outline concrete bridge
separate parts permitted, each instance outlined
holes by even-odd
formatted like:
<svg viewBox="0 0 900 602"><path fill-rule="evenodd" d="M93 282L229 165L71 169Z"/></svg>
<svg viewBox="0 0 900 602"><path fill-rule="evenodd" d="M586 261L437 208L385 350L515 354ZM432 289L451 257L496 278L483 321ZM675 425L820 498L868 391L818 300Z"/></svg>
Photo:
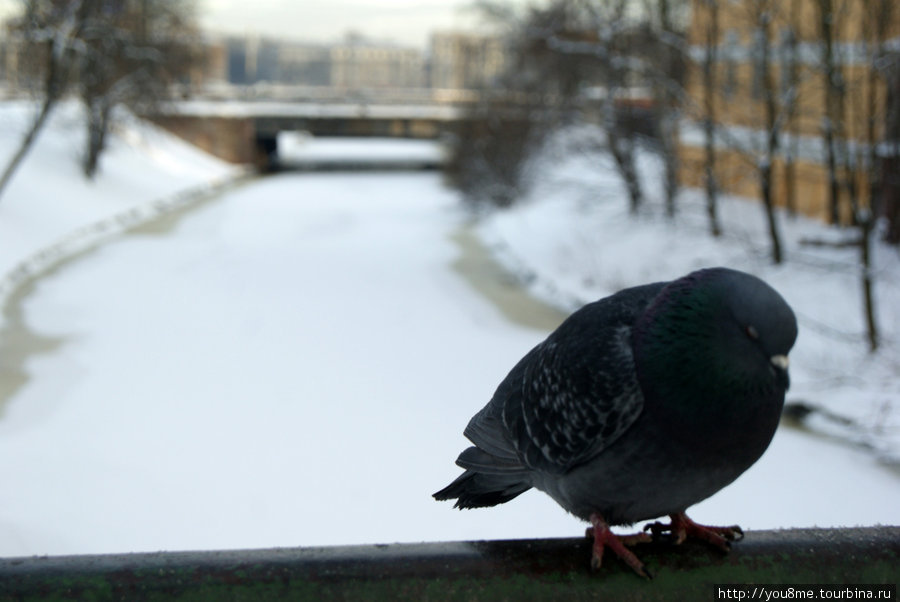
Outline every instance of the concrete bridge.
<svg viewBox="0 0 900 602"><path fill-rule="evenodd" d="M233 163L253 164L264 170L277 166L279 132L304 131L316 136L397 137L419 139L437 139L463 117L464 109L459 106L437 102L412 104L345 100L332 102L298 102L202 100L174 103L155 115L148 116L152 121L211 154Z"/></svg>
<svg viewBox="0 0 900 602"><path fill-rule="evenodd" d="M182 138L214 155L232 163L253 164L264 170L278 165L278 133L288 131L304 131L316 137L382 137L420 139L437 139L471 116L469 110L482 96L474 90L432 89L382 89L358 90L318 87L259 84L252 86L226 86L202 91L200 99L175 102L148 118ZM650 102L644 89L634 88L615 101L621 111L617 119L634 121L637 107L643 133L652 135L653 120L645 105ZM599 90L585 100L585 119L600 121L600 115L595 115L598 100L606 92ZM509 98L511 108L524 101L522 108L527 108L529 101L512 92Z"/></svg>

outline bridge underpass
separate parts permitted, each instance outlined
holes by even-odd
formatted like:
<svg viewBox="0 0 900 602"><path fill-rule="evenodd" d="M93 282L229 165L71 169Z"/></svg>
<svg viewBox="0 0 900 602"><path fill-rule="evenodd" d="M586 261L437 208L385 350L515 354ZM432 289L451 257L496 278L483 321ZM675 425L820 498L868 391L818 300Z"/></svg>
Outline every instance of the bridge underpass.
<svg viewBox="0 0 900 602"><path fill-rule="evenodd" d="M278 136L283 132L305 132L315 137L379 137L436 140L452 130L453 126L464 117L464 111L458 107L440 104L428 105L388 105L353 102L330 103L218 102L198 101L173 104L168 110L147 117L155 123L204 150L228 162L254 165L264 171L275 169L279 164Z"/></svg>

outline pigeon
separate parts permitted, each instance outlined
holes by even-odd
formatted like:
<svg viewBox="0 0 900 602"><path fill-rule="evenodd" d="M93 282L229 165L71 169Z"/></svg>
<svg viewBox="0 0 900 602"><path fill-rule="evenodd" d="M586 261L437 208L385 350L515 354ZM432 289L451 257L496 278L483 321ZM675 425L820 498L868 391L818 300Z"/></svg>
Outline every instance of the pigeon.
<svg viewBox="0 0 900 602"><path fill-rule="evenodd" d="M586 533L593 537L591 567L599 570L605 548L609 548L639 575L650 578L648 568L625 546L664 537L677 544L692 536L726 551L744 535L739 526L717 527L699 525L685 515L686 509L726 487L760 458L774 436L789 385L788 354L798 336L794 312L778 292L754 275L723 267L701 269L675 280L628 288L580 308L518 362L500 384L488 404L470 420L463 434L475 445L462 451L455 463L466 471L432 497L438 500L456 500L455 508L495 507L533 488L545 492L569 513L591 524ZM623 536L612 533L610 526L629 525L667 515L671 522L647 524L643 532Z"/></svg>

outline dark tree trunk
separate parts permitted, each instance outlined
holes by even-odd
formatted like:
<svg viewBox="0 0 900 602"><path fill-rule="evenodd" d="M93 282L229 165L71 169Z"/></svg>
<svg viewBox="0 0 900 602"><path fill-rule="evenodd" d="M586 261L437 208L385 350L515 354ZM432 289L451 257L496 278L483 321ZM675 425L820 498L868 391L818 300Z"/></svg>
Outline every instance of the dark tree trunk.
<svg viewBox="0 0 900 602"><path fill-rule="evenodd" d="M759 6L758 23L761 40L761 56L757 58L760 62L766 133L766 140L763 159L758 167L758 175L761 188L761 192L770 238L772 262L776 264L782 263L784 259L783 248L775 209L773 172L775 159L779 152L780 138L778 119L778 107L776 101L776 89L773 79L771 59L771 21L769 11L773 6L766 2Z"/></svg>
<svg viewBox="0 0 900 602"><path fill-rule="evenodd" d="M791 218L795 218L797 213L796 196L796 167L793 153L789 153L785 157L784 164L785 200L785 207L788 214Z"/></svg>
<svg viewBox="0 0 900 602"><path fill-rule="evenodd" d="M879 114L883 115L885 127L881 135L891 141L896 133L891 131L888 115L890 102L890 90L886 99L880 100L877 91L880 76L874 67L870 67L866 84L865 108L867 155L866 154L868 207L864 208L854 203L855 220L860 230L860 268L864 310L870 351L877 351L879 344L879 330L877 322L872 259L872 239L876 221L881 213L884 182L884 164L880 159L876 150L878 143L877 123ZM868 42L869 63L874 66L884 52L888 28L892 18L894 0L871 0L867 7L870 12L864 13L863 32ZM894 82L889 81L896 73L885 73L888 91ZM854 182L854 191L859 187ZM884 112L880 110L882 101Z"/></svg>
<svg viewBox="0 0 900 602"><path fill-rule="evenodd" d="M706 199L706 207L711 235L715 237L721 236L721 229L718 214L718 192L717 181L715 173L716 165L716 150L714 144L714 126L711 119L707 118L704 123L705 139L704 184Z"/></svg>
<svg viewBox="0 0 900 602"><path fill-rule="evenodd" d="M45 52L47 57L43 82L43 99L40 110L23 139L17 151L10 160L0 178L0 197L17 169L26 156L64 91L65 85L65 68L64 64L66 48L61 47L65 42L54 38L46 44Z"/></svg>
<svg viewBox="0 0 900 602"><path fill-rule="evenodd" d="M659 128L659 133L664 162L665 194L665 207L666 215L671 218L675 216L677 210L676 203L680 188L679 177L680 166L678 150L680 113L679 91L683 90L686 69L685 40L679 33L672 15L674 0L658 0L656 4L660 32L657 37L662 41L659 45L660 51L657 63L661 65L662 71L657 74L656 95L659 107L657 111Z"/></svg>
<svg viewBox="0 0 900 602"><path fill-rule="evenodd" d="M660 116L660 132L662 151L664 163L665 192L665 203L666 215L671 218L676 215L676 200L679 190L679 164L677 148L678 134L678 119L671 114L674 109L668 107L663 110L669 114Z"/></svg>
<svg viewBox="0 0 900 602"><path fill-rule="evenodd" d="M705 42L705 51L703 63L703 94L705 118L703 123L704 135L704 186L706 197L706 208L708 217L710 232L715 238L721 235L721 228L718 215L718 189L716 175L716 158L715 137L716 114L715 105L716 83L715 70L718 59L717 47L719 40L719 29L718 6L715 0L709 0L707 4L709 16Z"/></svg>
<svg viewBox="0 0 900 602"><path fill-rule="evenodd" d="M828 176L828 210L827 219L830 224L835 225L839 224L839 201L840 197L839 193L840 187L837 172L837 160L835 150L835 144L833 128L830 124L826 124L824 132L826 155L826 169Z"/></svg>
<svg viewBox="0 0 900 602"><path fill-rule="evenodd" d="M759 167L759 174L761 189L761 193L770 237L771 251L771 257L774 264L779 264L783 262L783 253L780 234L772 194L772 167L770 163Z"/></svg>
<svg viewBox="0 0 900 602"><path fill-rule="evenodd" d="M17 151L10 160L0 178L0 197L17 169L27 154L36 139L38 134L46 122L56 103L55 99L47 97L43 101L41 109L22 141Z"/></svg>
<svg viewBox="0 0 900 602"><path fill-rule="evenodd" d="M618 82L624 79L624 75L611 69L612 73L608 77L609 86L606 93L607 97L604 102L604 123L609 150L614 160L617 170L625 185L629 196L629 207L632 214L637 213L643 202L643 192L635 164L634 151L634 141L630 133L624 130L620 125L615 101Z"/></svg>
<svg viewBox="0 0 900 602"><path fill-rule="evenodd" d="M876 351L879 345L879 333L875 313L874 285L872 276L871 245L872 234L874 219L870 212L863 221L862 219L859 228L861 232L860 245L860 253L864 310L870 351Z"/></svg>
<svg viewBox="0 0 900 602"><path fill-rule="evenodd" d="M637 213L643 202L643 193L635 164L633 144L631 140L623 140L621 135L613 135L609 141L610 150L620 174L626 186L629 197L629 207L632 214Z"/></svg>
<svg viewBox="0 0 900 602"><path fill-rule="evenodd" d="M834 49L835 38L834 23L835 18L833 0L818 0L820 33L822 50L822 71L825 108L823 131L826 153L826 168L828 175L828 222L836 226L840 220L840 184L838 174L838 160L835 147L839 136L836 130L842 117L838 103L838 95L840 91L840 74L837 67Z"/></svg>
<svg viewBox="0 0 900 602"><path fill-rule="evenodd" d="M786 88L782 91L782 95L785 99L784 108L786 128L792 135L787 144L788 148L784 157L785 206L787 214L792 217L797 215L796 188L796 158L799 153L799 129L796 122L798 111L798 89L800 85L799 57L798 48L798 32L801 28L800 2L791 2L790 7L788 36L784 41L786 45L781 68L785 70L784 84Z"/></svg>
<svg viewBox="0 0 900 602"><path fill-rule="evenodd" d="M111 107L103 97L93 99L86 107L88 125L87 146L84 158L83 169L85 176L92 179L96 175L99 165L99 158L105 147L106 138L110 125Z"/></svg>

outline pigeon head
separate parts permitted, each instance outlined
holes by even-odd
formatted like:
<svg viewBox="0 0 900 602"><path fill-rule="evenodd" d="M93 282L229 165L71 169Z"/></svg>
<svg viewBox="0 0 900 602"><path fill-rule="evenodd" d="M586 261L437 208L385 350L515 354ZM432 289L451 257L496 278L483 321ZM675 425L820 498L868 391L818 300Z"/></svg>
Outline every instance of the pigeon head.
<svg viewBox="0 0 900 602"><path fill-rule="evenodd" d="M712 268L694 272L670 283L660 292L639 320L634 332L635 364L648 405L658 406L676 422L703 420L711 425L747 420L749 425L766 415L769 422L780 410L788 384L788 354L797 336L797 324L792 310L780 295L763 281L751 275L725 268Z"/></svg>
<svg viewBox="0 0 900 602"><path fill-rule="evenodd" d="M728 310L723 319L724 337L732 339L728 346L738 353L731 361L737 362L746 370L756 370L772 374L784 389L788 389L788 354L797 337L797 322L792 310L780 295L766 283L751 275L730 270L715 270L712 275L714 282L710 286L722 296Z"/></svg>

